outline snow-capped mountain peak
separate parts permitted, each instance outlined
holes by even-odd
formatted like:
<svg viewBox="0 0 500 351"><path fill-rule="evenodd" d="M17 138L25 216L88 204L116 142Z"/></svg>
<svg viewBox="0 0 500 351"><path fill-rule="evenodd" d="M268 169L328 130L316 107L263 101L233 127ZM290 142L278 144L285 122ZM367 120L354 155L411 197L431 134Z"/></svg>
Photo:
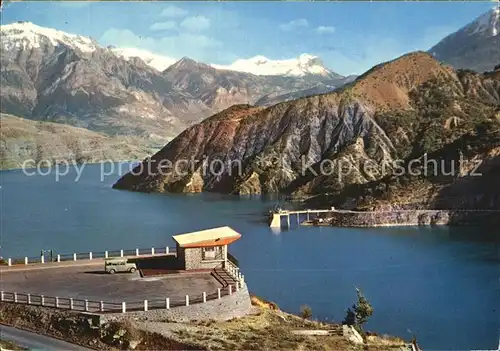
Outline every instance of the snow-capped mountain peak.
<svg viewBox="0 0 500 351"><path fill-rule="evenodd" d="M129 60L134 57L140 58L142 60L148 65L153 68L159 71L163 71L164 70L176 62L177 60L173 58L153 53L146 50L134 48L112 48L111 50L118 56L124 58L125 60Z"/></svg>
<svg viewBox="0 0 500 351"><path fill-rule="evenodd" d="M1 45L2 49L10 51L16 49L40 48L46 43L55 46L63 45L85 53L91 53L97 50L100 46L97 42L88 37L69 33L51 28L42 27L30 22L19 21L15 23L0 26L1 36ZM152 53L145 50L134 48L113 48L112 51L115 55L129 61L133 57L137 57L141 59L149 66L157 70L162 71L177 61L172 58Z"/></svg>
<svg viewBox="0 0 500 351"><path fill-rule="evenodd" d="M450 64L456 68L471 69L480 72L493 70L498 63L498 59L500 56L500 46L498 42L500 30L500 6L495 7L478 17L455 32L447 36L438 43L428 50L437 59L446 63Z"/></svg>
<svg viewBox="0 0 500 351"><path fill-rule="evenodd" d="M264 64L270 60L266 57L262 55L257 55L247 60L248 62L252 62L252 63L257 65L262 64Z"/></svg>
<svg viewBox="0 0 500 351"><path fill-rule="evenodd" d="M261 55L258 55L248 59L239 59L228 65L220 65L212 64L213 68L231 70L249 73L257 75L276 75L301 77L309 75L318 75L320 76L329 77L336 74L326 68L320 58L316 56L308 54L302 54L298 57L293 59L273 60Z"/></svg>
<svg viewBox="0 0 500 351"><path fill-rule="evenodd" d="M0 26L1 39L2 49L11 50L16 48L23 49L30 47L38 48L41 47L43 42L48 40L53 46L64 45L85 52L92 52L96 50L98 45L95 41L90 38L84 36L72 34L50 28L41 27L30 22L19 22Z"/></svg>
<svg viewBox="0 0 500 351"><path fill-rule="evenodd" d="M306 53L302 53L304 54L299 55L298 60L299 62L306 63L314 61L316 61L320 58L317 56L311 55Z"/></svg>
<svg viewBox="0 0 500 351"><path fill-rule="evenodd" d="M496 7L480 16L463 29L470 34L480 34L488 36L497 36L500 31L500 7Z"/></svg>

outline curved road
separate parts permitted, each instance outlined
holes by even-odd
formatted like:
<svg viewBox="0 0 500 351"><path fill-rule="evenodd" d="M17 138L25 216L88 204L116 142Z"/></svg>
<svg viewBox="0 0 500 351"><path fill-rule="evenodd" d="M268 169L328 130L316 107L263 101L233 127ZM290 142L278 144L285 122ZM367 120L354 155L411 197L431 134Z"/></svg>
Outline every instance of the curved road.
<svg viewBox="0 0 500 351"><path fill-rule="evenodd" d="M81 351L92 350L78 345L73 344L57 339L27 331L11 327L4 325L0 325L0 339L10 341L22 347L32 350L34 349L39 350L50 350L73 351Z"/></svg>

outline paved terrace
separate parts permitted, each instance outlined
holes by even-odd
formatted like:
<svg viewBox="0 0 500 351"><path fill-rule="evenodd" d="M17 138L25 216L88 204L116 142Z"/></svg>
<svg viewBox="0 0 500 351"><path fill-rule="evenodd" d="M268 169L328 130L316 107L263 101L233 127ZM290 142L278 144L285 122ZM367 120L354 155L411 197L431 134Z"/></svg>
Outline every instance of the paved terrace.
<svg viewBox="0 0 500 351"><path fill-rule="evenodd" d="M144 300L157 301L162 305L167 297L173 302L178 301L184 301L186 295L192 297L202 297L203 292L212 293L222 286L209 272L200 272L154 276L142 278L139 272L131 273L119 273L112 275L104 273L103 261L99 262L74 264L62 267L53 265L51 269L41 266L22 269L10 269L1 271L2 278L0 290L10 292L29 293L33 295L58 296L62 298L70 297L83 300L114 302L118 305L124 301L128 303L139 302Z"/></svg>
<svg viewBox="0 0 500 351"><path fill-rule="evenodd" d="M0 273L1 277L0 290L5 292L6 301L14 299L7 292L11 293L18 292L20 301L27 299L25 294L32 294L32 303L40 303L40 295L51 297L60 297L60 306L69 308L69 298L75 299L75 307L83 302L77 300L101 301L116 304L115 308L125 302L131 307L149 299L151 308L156 305L163 306L167 297L172 305L185 303L185 298L188 294L191 300L202 299L204 291L208 295L215 294L222 285L207 271L187 272L179 273L176 257L174 253L150 254L143 251L140 256L132 255L123 255L131 262L135 262L140 270L134 273L119 273L111 275L104 272L104 257L100 258L71 260L67 261L25 264L20 262L11 266L5 265L0 265Z"/></svg>

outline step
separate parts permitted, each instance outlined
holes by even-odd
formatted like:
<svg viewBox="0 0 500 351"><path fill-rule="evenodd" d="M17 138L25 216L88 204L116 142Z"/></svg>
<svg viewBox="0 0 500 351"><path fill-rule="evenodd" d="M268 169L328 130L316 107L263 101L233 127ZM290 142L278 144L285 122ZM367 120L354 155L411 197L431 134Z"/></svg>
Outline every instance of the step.
<svg viewBox="0 0 500 351"><path fill-rule="evenodd" d="M212 274L224 287L228 285L233 285L235 284L239 282L233 277L225 270L221 268L217 268L212 271Z"/></svg>

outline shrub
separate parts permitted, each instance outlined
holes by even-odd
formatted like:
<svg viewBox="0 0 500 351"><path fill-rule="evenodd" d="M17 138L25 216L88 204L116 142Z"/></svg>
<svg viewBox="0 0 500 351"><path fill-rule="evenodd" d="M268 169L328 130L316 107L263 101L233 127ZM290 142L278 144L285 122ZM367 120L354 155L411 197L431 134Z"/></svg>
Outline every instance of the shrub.
<svg viewBox="0 0 500 351"><path fill-rule="evenodd" d="M361 326L367 322L368 320L372 315L374 311L374 310L370 303L358 288L356 288L356 291L358 300L354 310L356 317L357 324Z"/></svg>
<svg viewBox="0 0 500 351"><path fill-rule="evenodd" d="M360 289L356 288L357 301L352 307L347 309L345 318L342 324L352 325L359 331L363 334L363 326L373 314L374 310L370 303L363 294Z"/></svg>
<svg viewBox="0 0 500 351"><path fill-rule="evenodd" d="M308 305L304 305L302 306L301 307L300 315L304 320L306 319L310 319L312 316L312 309Z"/></svg>

